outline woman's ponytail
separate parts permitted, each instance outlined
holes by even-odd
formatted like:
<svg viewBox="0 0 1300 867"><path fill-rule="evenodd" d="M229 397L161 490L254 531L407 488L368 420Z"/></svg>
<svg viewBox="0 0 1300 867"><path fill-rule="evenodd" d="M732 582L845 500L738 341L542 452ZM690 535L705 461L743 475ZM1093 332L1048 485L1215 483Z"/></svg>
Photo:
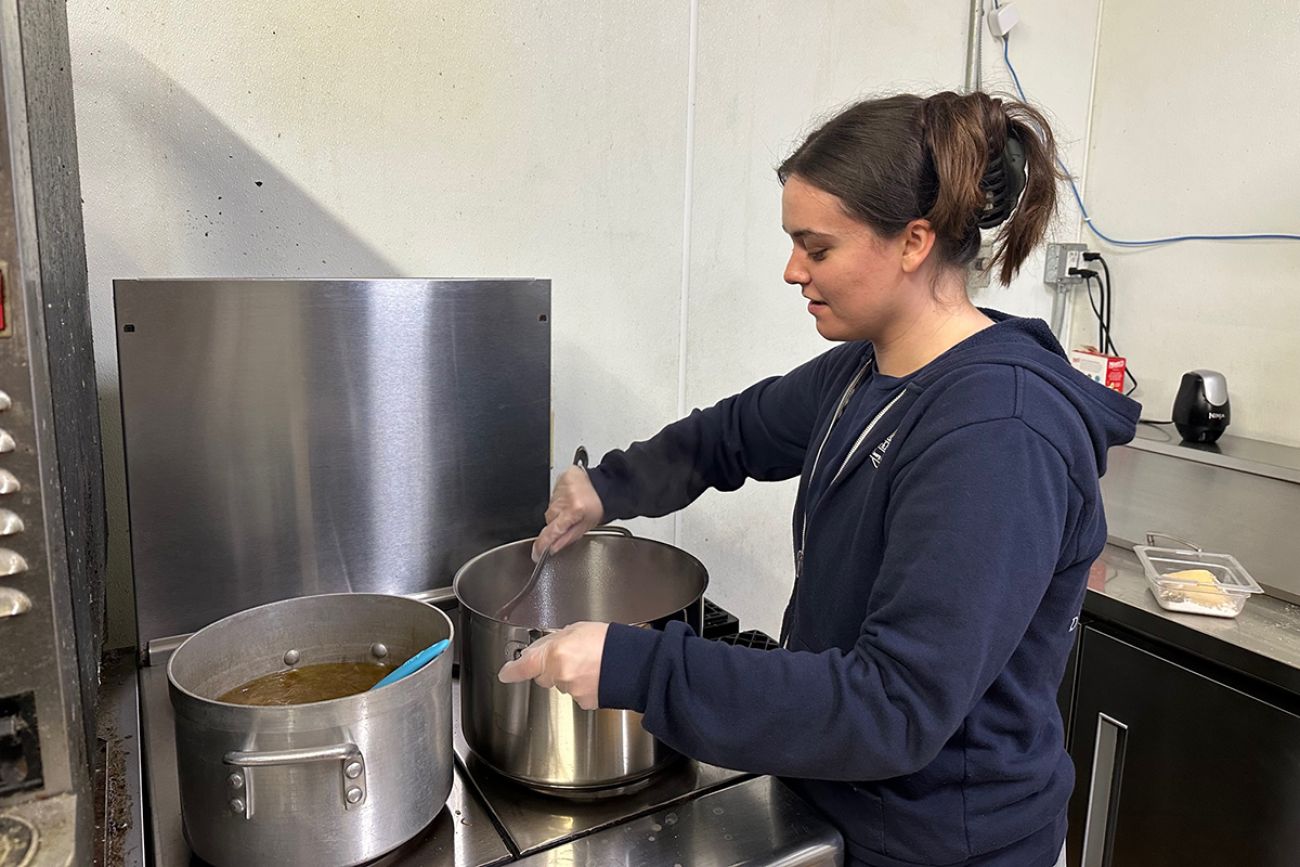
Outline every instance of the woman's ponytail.
<svg viewBox="0 0 1300 867"><path fill-rule="evenodd" d="M953 241L952 261L970 262L979 248L978 228L999 225L990 267L998 266L1001 282L1009 283L1034 247L1042 240L1055 209L1057 171L1053 136L1045 119L1038 111L1022 102L996 99L981 91L962 95L946 91L928 98L921 112L925 147L931 157L937 180L937 195L927 217L940 237Z"/></svg>
<svg viewBox="0 0 1300 867"><path fill-rule="evenodd" d="M998 266L1001 282L1009 282L1045 233L1055 209L1058 171L1054 139L1046 119L1035 109L1018 101L997 99L982 92L959 94L945 91L927 98L905 95L861 102L845 110L812 133L777 170L782 183L793 174L838 197L850 212L884 236L893 237L912 220L925 218L937 233L936 250L940 264L962 268L977 258L982 229L998 228L990 267Z"/></svg>

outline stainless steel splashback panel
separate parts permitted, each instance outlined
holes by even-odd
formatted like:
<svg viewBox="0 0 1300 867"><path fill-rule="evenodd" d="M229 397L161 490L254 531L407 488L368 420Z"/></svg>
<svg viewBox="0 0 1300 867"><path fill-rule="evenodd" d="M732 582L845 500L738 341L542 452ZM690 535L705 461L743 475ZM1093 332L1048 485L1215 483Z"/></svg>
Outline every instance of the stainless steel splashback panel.
<svg viewBox="0 0 1300 867"><path fill-rule="evenodd" d="M1142 427L1136 440L1110 452L1108 470L1101 484L1111 540L1131 545L1144 543L1147 531L1167 532L1211 551L1232 553L1272 596L1300 604L1300 536L1295 532L1296 516L1300 511L1300 449L1224 436L1216 446L1192 446L1178 442L1176 433Z"/></svg>
<svg viewBox="0 0 1300 867"><path fill-rule="evenodd" d="M140 642L189 632L234 611L293 595L345 591L412 593L448 584L462 562L494 545L536 533L548 498L550 451L550 286L547 280L123 280L114 283L133 568Z"/></svg>

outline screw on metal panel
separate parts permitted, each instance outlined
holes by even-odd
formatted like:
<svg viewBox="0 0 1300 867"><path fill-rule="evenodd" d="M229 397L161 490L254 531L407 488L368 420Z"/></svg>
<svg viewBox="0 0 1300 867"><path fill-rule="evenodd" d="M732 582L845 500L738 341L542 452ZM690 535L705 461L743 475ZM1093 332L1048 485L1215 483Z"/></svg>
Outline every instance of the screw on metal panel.
<svg viewBox="0 0 1300 867"><path fill-rule="evenodd" d="M376 643L371 645L371 652L374 657L381 659L387 656L389 652L387 646L381 643Z"/></svg>
<svg viewBox="0 0 1300 867"><path fill-rule="evenodd" d="M232 812L239 813L243 813L245 810L245 803L242 799L236 798L231 800L229 805Z"/></svg>
<svg viewBox="0 0 1300 867"><path fill-rule="evenodd" d="M345 776L349 779L355 779L361 775L363 769L361 763L353 761L348 764L345 768Z"/></svg>
<svg viewBox="0 0 1300 867"><path fill-rule="evenodd" d="M239 789L243 787L244 783L243 775L235 773L237 774L231 774L227 781L232 789Z"/></svg>
<svg viewBox="0 0 1300 867"><path fill-rule="evenodd" d="M346 798L349 804L356 804L360 802L363 796L363 791L358 787L351 787L346 792Z"/></svg>
<svg viewBox="0 0 1300 867"><path fill-rule="evenodd" d="M284 655L283 660L285 664L291 666L297 664L301 657L300 652L295 649L289 649Z"/></svg>

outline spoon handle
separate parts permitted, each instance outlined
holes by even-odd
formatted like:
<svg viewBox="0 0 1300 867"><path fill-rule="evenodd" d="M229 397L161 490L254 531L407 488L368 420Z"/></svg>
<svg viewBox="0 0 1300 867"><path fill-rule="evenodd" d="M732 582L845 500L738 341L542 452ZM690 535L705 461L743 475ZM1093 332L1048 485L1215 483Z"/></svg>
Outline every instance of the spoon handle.
<svg viewBox="0 0 1300 867"><path fill-rule="evenodd" d="M521 589L514 596L498 609L497 618L501 620L508 620L509 615L521 599L525 597L533 588L550 556L552 544L547 545L538 559L528 579ZM588 452L584 446L579 446L574 455L573 464L582 468L585 472L588 468Z"/></svg>
<svg viewBox="0 0 1300 867"><path fill-rule="evenodd" d="M388 674L370 689L377 689L402 679L414 673L430 662L446 650L450 643L450 639L443 639L414 655Z"/></svg>

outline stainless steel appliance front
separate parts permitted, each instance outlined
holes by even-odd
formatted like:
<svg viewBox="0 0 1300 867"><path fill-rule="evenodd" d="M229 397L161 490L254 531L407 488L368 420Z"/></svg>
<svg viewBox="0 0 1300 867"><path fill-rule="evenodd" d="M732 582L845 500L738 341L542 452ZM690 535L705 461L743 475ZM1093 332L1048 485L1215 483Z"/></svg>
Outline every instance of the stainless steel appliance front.
<svg viewBox="0 0 1300 867"><path fill-rule="evenodd" d="M95 854L92 765L97 763L95 700L99 683L105 533L96 384L92 350L65 5L48 0L0 0L0 864L89 864Z"/></svg>
<svg viewBox="0 0 1300 867"><path fill-rule="evenodd" d="M346 591L413 593L450 584L457 567L484 549L537 532L549 493L550 367L549 280L393 280L122 280L114 284L136 606L140 642L188 633L238 610L291 596Z"/></svg>

